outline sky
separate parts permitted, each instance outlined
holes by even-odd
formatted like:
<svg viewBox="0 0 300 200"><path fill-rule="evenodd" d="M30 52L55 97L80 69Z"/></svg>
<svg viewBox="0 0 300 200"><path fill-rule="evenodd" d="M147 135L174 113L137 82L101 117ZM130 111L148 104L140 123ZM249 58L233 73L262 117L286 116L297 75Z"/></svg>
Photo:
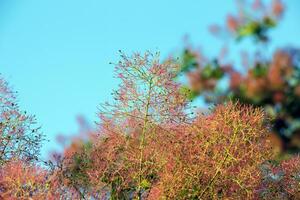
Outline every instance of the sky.
<svg viewBox="0 0 300 200"><path fill-rule="evenodd" d="M146 50L159 51L166 57L169 53L179 51L183 44L183 37L188 34L192 43L200 47L206 54L211 55L218 53L223 43L209 34L207 30L208 26L214 23L222 23L229 12L235 11L235 0L224 1L216 0L205 1L187 0L174 0L170 1L154 0L149 1L133 0L111 0L107 1L101 0L0 0L0 73L18 93L19 105L29 113L36 115L37 121L50 141L45 144L42 150L42 155L46 156L48 152L57 147L55 141L56 135L61 133L69 135L75 133L79 129L75 117L80 115L92 122L97 120L97 107L100 103L110 99L110 92L117 87L117 80L113 78L113 66L108 63L118 61L118 50L122 50L128 53L138 51L142 52ZM292 0L286 0L287 12L281 24L271 35L273 39L272 48L280 47L289 45L300 46L299 36L300 32L300 2ZM247 49L247 42L240 46Z"/></svg>

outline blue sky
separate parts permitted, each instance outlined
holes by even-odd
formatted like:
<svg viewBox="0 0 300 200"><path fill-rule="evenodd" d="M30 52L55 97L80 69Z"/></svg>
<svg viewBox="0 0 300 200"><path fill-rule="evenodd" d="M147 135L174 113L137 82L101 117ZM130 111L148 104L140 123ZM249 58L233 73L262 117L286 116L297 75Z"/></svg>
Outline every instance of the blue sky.
<svg viewBox="0 0 300 200"><path fill-rule="evenodd" d="M223 43L210 35L206 28L213 23L223 23L228 12L235 10L234 0L223 1L215 0L206 1L184 0L163 1L159 0L144 1L138 0L117 1L89 0L84 1L74 0L0 0L0 72L14 89L18 91L21 108L37 116L37 120L43 131L51 142L46 144L43 149L43 155L55 147L54 137L59 133L69 134L76 133L78 126L76 120L76 115L82 115L91 121L97 120L96 114L99 103L109 99L111 91L118 83L113 77L113 69L109 62L118 60L118 49L123 50L128 53L135 51L158 50L165 56L181 47L183 43L182 39L185 34L189 34L192 42L203 49L209 56L218 52ZM291 0L287 0L288 11L282 23L276 31L272 32L273 42L273 48L288 45L300 46L299 36L300 32L300 2ZM242 47L247 48L246 42Z"/></svg>

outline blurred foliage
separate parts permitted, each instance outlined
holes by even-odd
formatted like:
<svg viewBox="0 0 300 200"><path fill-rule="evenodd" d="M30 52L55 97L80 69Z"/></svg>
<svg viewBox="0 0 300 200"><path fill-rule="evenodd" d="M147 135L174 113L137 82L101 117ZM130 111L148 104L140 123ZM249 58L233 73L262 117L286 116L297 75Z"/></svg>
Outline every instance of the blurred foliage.
<svg viewBox="0 0 300 200"><path fill-rule="evenodd" d="M279 147L282 151L295 153L300 151L300 49L292 47L284 47L276 50L271 57L265 56L256 56L265 54L258 50L254 53L252 60L248 57L241 57L245 64L243 70L230 64L224 64L222 58L204 59L200 52L191 48L185 48L182 53L179 60L181 67L180 76L184 75L188 83L181 88L189 99L195 99L199 97L204 97L206 103L211 104L219 103L225 100L231 100L253 105L264 107L272 122L273 140L279 141ZM246 38L253 38L253 46L258 48L262 46L266 47L271 44L269 31L277 26L281 19L284 11L284 4L280 1L273 1L268 5L264 5L262 1L255 0L250 6L244 2L239 4L238 16L228 15L225 27L213 25L211 29L213 34L220 37L226 35L235 38L237 43ZM219 84L223 84L221 88Z"/></svg>

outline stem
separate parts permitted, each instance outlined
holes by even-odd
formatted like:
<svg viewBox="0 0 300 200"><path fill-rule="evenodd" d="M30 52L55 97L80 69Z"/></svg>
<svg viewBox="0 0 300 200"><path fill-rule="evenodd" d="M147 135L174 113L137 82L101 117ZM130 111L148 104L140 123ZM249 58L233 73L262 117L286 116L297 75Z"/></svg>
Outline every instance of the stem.
<svg viewBox="0 0 300 200"><path fill-rule="evenodd" d="M146 129L148 122L149 109L150 105L151 96L152 84L152 80L150 80L148 93L146 106L145 111L143 126L141 137L140 146L140 151L139 168L139 172L138 189L138 199L141 200L142 198L142 189L141 185L143 177L142 172L143 174L143 162L144 158L143 149L145 141L145 135Z"/></svg>

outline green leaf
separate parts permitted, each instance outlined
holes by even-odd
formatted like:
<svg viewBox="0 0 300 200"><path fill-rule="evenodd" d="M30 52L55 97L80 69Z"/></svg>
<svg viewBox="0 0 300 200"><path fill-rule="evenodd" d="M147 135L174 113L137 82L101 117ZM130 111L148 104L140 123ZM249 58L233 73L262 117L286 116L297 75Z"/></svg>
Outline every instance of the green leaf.
<svg viewBox="0 0 300 200"><path fill-rule="evenodd" d="M221 79L222 78L224 74L223 70L219 67L217 67L213 72L213 77L217 79Z"/></svg>
<svg viewBox="0 0 300 200"><path fill-rule="evenodd" d="M144 179L143 181L142 179L141 186L141 187L145 189L149 189L151 186L151 184L148 180Z"/></svg>
<svg viewBox="0 0 300 200"><path fill-rule="evenodd" d="M197 60L194 54L192 54L189 50L185 50L182 56L181 72L187 72L198 66Z"/></svg>
<svg viewBox="0 0 300 200"><path fill-rule="evenodd" d="M262 77L266 75L267 73L267 67L262 65L263 64L259 64L259 62L253 69L253 75L256 77Z"/></svg>
<svg viewBox="0 0 300 200"><path fill-rule="evenodd" d="M192 100L196 98L198 95L198 93L197 92L192 90L188 87L186 86L182 86L180 89L180 93L184 95L188 100Z"/></svg>
<svg viewBox="0 0 300 200"><path fill-rule="evenodd" d="M201 72L201 76L205 79L207 79L211 78L213 74L213 70L210 64L209 64L205 66Z"/></svg>
<svg viewBox="0 0 300 200"><path fill-rule="evenodd" d="M277 26L276 21L269 17L265 17L263 21L264 25L269 28L272 28L276 26L276 24Z"/></svg>
<svg viewBox="0 0 300 200"><path fill-rule="evenodd" d="M243 37L255 34L256 33L258 28L259 28L259 24L260 23L254 21L250 22L244 26L241 27L238 31L238 33L239 37Z"/></svg>

